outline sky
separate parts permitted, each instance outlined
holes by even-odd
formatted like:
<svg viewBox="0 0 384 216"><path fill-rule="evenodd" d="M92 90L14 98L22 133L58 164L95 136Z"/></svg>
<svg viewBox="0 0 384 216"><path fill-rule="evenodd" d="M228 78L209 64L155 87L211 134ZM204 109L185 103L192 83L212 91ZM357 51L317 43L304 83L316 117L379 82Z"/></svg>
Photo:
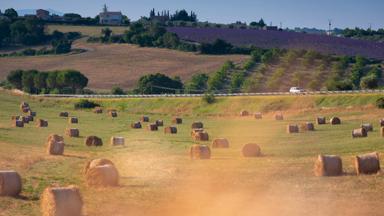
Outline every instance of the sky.
<svg viewBox="0 0 384 216"><path fill-rule="evenodd" d="M197 14L199 21L208 21L218 23L232 23L238 21L246 22L257 21L261 18L265 20L267 24L280 25L284 28L304 27L326 29L328 28L328 20L332 20L332 27L344 28L348 27L351 28L358 27L367 28L371 26L373 29L384 28L384 0L294 0L200 0L165 0L161 1L149 0L44 0L0 0L0 9L10 8L11 7L17 10L24 9L51 9L65 13L72 12L81 14L83 16L88 16L95 17L100 11L105 3L110 11L120 11L132 20L136 20L143 16L148 16L150 10L154 8L157 10L169 10L172 12L179 9L193 10Z"/></svg>

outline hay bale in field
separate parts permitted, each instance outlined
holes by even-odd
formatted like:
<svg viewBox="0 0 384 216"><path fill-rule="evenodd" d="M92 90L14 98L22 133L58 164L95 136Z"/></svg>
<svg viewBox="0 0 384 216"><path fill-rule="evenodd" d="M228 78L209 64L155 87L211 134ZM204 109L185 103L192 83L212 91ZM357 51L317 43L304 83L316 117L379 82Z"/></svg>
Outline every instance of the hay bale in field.
<svg viewBox="0 0 384 216"><path fill-rule="evenodd" d="M136 122L131 124L131 128L135 129L139 129L142 128L141 122Z"/></svg>
<svg viewBox="0 0 384 216"><path fill-rule="evenodd" d="M360 126L363 128L368 132L371 131L373 131L373 125L370 123L364 123Z"/></svg>
<svg viewBox="0 0 384 216"><path fill-rule="evenodd" d="M64 147L65 145L63 141L59 141L51 140L49 142L48 140L47 147L47 153L51 155L62 155L64 152Z"/></svg>
<svg viewBox="0 0 384 216"><path fill-rule="evenodd" d="M24 122L21 120L14 120L13 123L13 127L24 127Z"/></svg>
<svg viewBox="0 0 384 216"><path fill-rule="evenodd" d="M37 127L48 127L48 121L41 119L37 119L36 124Z"/></svg>
<svg viewBox="0 0 384 216"><path fill-rule="evenodd" d="M87 162L84 168L83 173L86 174L90 168L92 168L98 166L106 165L110 164L108 165L113 165L114 167L114 163L111 160L107 159L99 158L101 159L94 159L90 161Z"/></svg>
<svg viewBox="0 0 384 216"><path fill-rule="evenodd" d="M275 120L280 120L278 121L283 120L284 120L283 114L279 113L281 114L275 114Z"/></svg>
<svg viewBox="0 0 384 216"><path fill-rule="evenodd" d="M65 134L70 137L78 137L80 136L79 129L75 128L67 128Z"/></svg>
<svg viewBox="0 0 384 216"><path fill-rule="evenodd" d="M172 120L172 123L175 124L182 124L182 118L176 117L175 116Z"/></svg>
<svg viewBox="0 0 384 216"><path fill-rule="evenodd" d="M255 119L262 119L262 113L260 112L256 112L254 115Z"/></svg>
<svg viewBox="0 0 384 216"><path fill-rule="evenodd" d="M240 112L240 116L245 117L243 116L248 116L249 114L249 112L245 110L243 110Z"/></svg>
<svg viewBox="0 0 384 216"><path fill-rule="evenodd" d="M32 115L28 115L24 117L28 119L28 123L32 121L34 121L34 117Z"/></svg>
<svg viewBox="0 0 384 216"><path fill-rule="evenodd" d="M100 107L95 107L93 110L94 113L99 114L103 113L103 109Z"/></svg>
<svg viewBox="0 0 384 216"><path fill-rule="evenodd" d="M315 163L314 168L314 172L315 176L338 176L342 174L342 161L340 157L339 156L331 155L319 155L316 160Z"/></svg>
<svg viewBox="0 0 384 216"><path fill-rule="evenodd" d="M29 118L25 116L20 116L19 120L23 121L23 123L28 124L29 122Z"/></svg>
<svg viewBox="0 0 384 216"><path fill-rule="evenodd" d="M244 145L242 149L242 153L244 157L257 157L261 156L261 150L259 146L256 144L251 143Z"/></svg>
<svg viewBox="0 0 384 216"><path fill-rule="evenodd" d="M212 143L212 148L229 148L229 143L227 139L223 138L216 138L218 139L214 139Z"/></svg>
<svg viewBox="0 0 384 216"><path fill-rule="evenodd" d="M177 132L177 128L172 126L168 126L170 127L165 127L164 129L164 133L167 134L176 134Z"/></svg>
<svg viewBox="0 0 384 216"><path fill-rule="evenodd" d="M355 157L355 168L357 175L362 174L374 174L380 171L380 165L379 156L377 152L373 152L373 153L366 154L358 156Z"/></svg>
<svg viewBox="0 0 384 216"><path fill-rule="evenodd" d="M111 110L108 112L110 117L114 118L118 116L117 111L113 110Z"/></svg>
<svg viewBox="0 0 384 216"><path fill-rule="evenodd" d="M147 116L141 116L140 121L145 122L149 122L149 117Z"/></svg>
<svg viewBox="0 0 384 216"><path fill-rule="evenodd" d="M83 201L79 189L75 186L69 186L67 187L47 187L43 192L40 199L41 201L41 211L43 216L82 216Z"/></svg>
<svg viewBox="0 0 384 216"><path fill-rule="evenodd" d="M194 134L194 140L197 141L207 141L209 140L209 136L207 132L205 131L201 131Z"/></svg>
<svg viewBox="0 0 384 216"><path fill-rule="evenodd" d="M110 164L105 164L107 165L101 165L89 168L86 174L86 182L88 186L99 187L118 186L119 182L119 174L115 166Z"/></svg>
<svg viewBox="0 0 384 216"><path fill-rule="evenodd" d="M24 113L26 113L30 111L30 107L28 103L24 102L23 101L20 105L20 110Z"/></svg>
<svg viewBox="0 0 384 216"><path fill-rule="evenodd" d="M78 124L78 118L76 117L70 117L68 121L69 121L70 124Z"/></svg>
<svg viewBox="0 0 384 216"><path fill-rule="evenodd" d="M22 183L20 175L15 171L11 170L0 170L0 196L18 196L21 191L22 187Z"/></svg>
<svg viewBox="0 0 384 216"><path fill-rule="evenodd" d="M336 117L332 117L330 120L330 124L335 125L341 124L341 122L340 118Z"/></svg>
<svg viewBox="0 0 384 216"><path fill-rule="evenodd" d="M191 129L196 129L203 128L203 123L201 122L193 122L191 126L193 128Z"/></svg>
<svg viewBox="0 0 384 216"><path fill-rule="evenodd" d="M384 127L384 119L380 119L379 123L380 125L380 127Z"/></svg>
<svg viewBox="0 0 384 216"><path fill-rule="evenodd" d="M380 129L380 133L383 138L384 136L384 127L381 127Z"/></svg>
<svg viewBox="0 0 384 216"><path fill-rule="evenodd" d="M155 123L158 127L165 125L164 124L163 120L156 120Z"/></svg>
<svg viewBox="0 0 384 216"><path fill-rule="evenodd" d="M113 136L112 138L111 136L110 143L112 146L125 145L125 141L124 137L117 137Z"/></svg>
<svg viewBox="0 0 384 216"><path fill-rule="evenodd" d="M96 136L87 136L85 140L85 144L88 146L102 146L103 144L102 139Z"/></svg>
<svg viewBox="0 0 384 216"><path fill-rule="evenodd" d="M158 129L158 127L156 123L152 123L148 125L147 128L149 131L157 131Z"/></svg>
<svg viewBox="0 0 384 216"><path fill-rule="evenodd" d="M69 113L67 112L60 112L59 115L59 117L68 117L69 115Z"/></svg>
<svg viewBox="0 0 384 216"><path fill-rule="evenodd" d="M53 140L57 142L64 142L64 138L62 136L55 134L50 134L47 139L47 142L51 142L49 141Z"/></svg>
<svg viewBox="0 0 384 216"><path fill-rule="evenodd" d="M360 128L352 130L352 138L365 137L367 137L368 134L366 129L362 127L363 128Z"/></svg>
<svg viewBox="0 0 384 216"><path fill-rule="evenodd" d="M206 145L201 145L195 144L191 146L190 151L190 158L193 159L210 159L211 155L211 151L209 147Z"/></svg>
<svg viewBox="0 0 384 216"><path fill-rule="evenodd" d="M287 133L290 133L288 134L293 133L299 133L299 129L298 125L288 124L290 125L287 125L286 129Z"/></svg>
<svg viewBox="0 0 384 216"><path fill-rule="evenodd" d="M319 125L324 124L326 124L326 118L324 117L317 117L316 119L316 123Z"/></svg>
<svg viewBox="0 0 384 216"><path fill-rule="evenodd" d="M300 130L303 131L313 131L315 130L314 125L314 124L310 122L306 122L301 124L300 125Z"/></svg>

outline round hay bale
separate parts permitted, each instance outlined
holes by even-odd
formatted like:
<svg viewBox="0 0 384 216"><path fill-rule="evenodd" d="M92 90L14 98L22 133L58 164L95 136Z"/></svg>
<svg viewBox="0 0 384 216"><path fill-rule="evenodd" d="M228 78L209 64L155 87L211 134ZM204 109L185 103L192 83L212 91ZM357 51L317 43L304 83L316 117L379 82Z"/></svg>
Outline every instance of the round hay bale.
<svg viewBox="0 0 384 216"><path fill-rule="evenodd" d="M111 136L110 143L112 146L125 145L125 138L123 137L117 137L113 136L112 138Z"/></svg>
<svg viewBox="0 0 384 216"><path fill-rule="evenodd" d="M60 112L59 115L59 117L68 117L69 115L69 113L67 112Z"/></svg>
<svg viewBox="0 0 384 216"><path fill-rule="evenodd" d="M330 120L330 124L335 125L341 124L341 122L340 118L336 117L332 117Z"/></svg>
<svg viewBox="0 0 384 216"><path fill-rule="evenodd" d="M75 128L67 128L66 131L66 135L70 137L78 137L80 136L79 129Z"/></svg>
<svg viewBox="0 0 384 216"><path fill-rule="evenodd" d="M207 141L209 140L209 136L207 132L203 131L200 131L194 134L194 140L197 141Z"/></svg>
<svg viewBox="0 0 384 216"><path fill-rule="evenodd" d="M177 128L176 127L168 126L170 127L165 127L164 129L164 133L167 134L176 134L177 132Z"/></svg>
<svg viewBox="0 0 384 216"><path fill-rule="evenodd" d="M355 168L357 175L362 174L374 174L380 171L380 165L379 156L377 152L372 152L374 153L370 153L358 156L355 157Z"/></svg>
<svg viewBox="0 0 384 216"><path fill-rule="evenodd" d="M86 174L86 182L88 186L100 187L117 186L118 186L119 182L119 174L117 170L114 165L107 164L105 165L101 165L89 168L89 169Z"/></svg>
<svg viewBox="0 0 384 216"><path fill-rule="evenodd" d="M135 129L139 129L142 128L141 122L136 122L131 124L131 128Z"/></svg>
<svg viewBox="0 0 384 216"><path fill-rule="evenodd" d="M364 128L360 128L352 130L352 138L365 137L367 137L368 134L366 129Z"/></svg>
<svg viewBox="0 0 384 216"><path fill-rule="evenodd" d="M113 118L116 118L118 116L117 111L111 110L113 111L109 111L109 116Z"/></svg>
<svg viewBox="0 0 384 216"><path fill-rule="evenodd" d="M156 123L152 123L148 125L147 128L149 131L157 131L158 129L158 127Z"/></svg>
<svg viewBox="0 0 384 216"><path fill-rule="evenodd" d="M158 127L165 125L164 124L163 120L156 120L155 123Z"/></svg>
<svg viewBox="0 0 384 216"><path fill-rule="evenodd" d="M293 133L299 133L299 129L298 125L294 125L290 124L288 125L287 125L286 129L287 133L290 133L288 134Z"/></svg>
<svg viewBox="0 0 384 216"><path fill-rule="evenodd" d="M34 117L36 117L36 112L32 111L33 110L29 110L28 115L30 115Z"/></svg>
<svg viewBox="0 0 384 216"><path fill-rule="evenodd" d="M41 119L37 119L36 124L37 127L48 127L48 121Z"/></svg>
<svg viewBox="0 0 384 216"><path fill-rule="evenodd" d="M47 187L43 192L41 198L41 211L43 216L82 216L83 201L79 189L75 186L69 186L67 187Z"/></svg>
<svg viewBox="0 0 384 216"><path fill-rule="evenodd" d="M86 174L90 168L92 168L98 166L106 165L110 164L108 165L113 165L114 167L114 163L111 160L107 159L99 158L101 159L94 159L90 161L87 162L84 168L84 174Z"/></svg>
<svg viewBox="0 0 384 216"><path fill-rule="evenodd" d="M72 124L78 124L78 118L76 117L70 117L69 119L69 123Z"/></svg>
<svg viewBox="0 0 384 216"><path fill-rule="evenodd" d="M283 114L275 114L275 120L282 121L280 120L284 120Z"/></svg>
<svg viewBox="0 0 384 216"><path fill-rule="evenodd" d="M15 171L11 170L0 170L0 196L18 196L21 191L22 187L22 183L20 175Z"/></svg>
<svg viewBox="0 0 384 216"><path fill-rule="evenodd" d="M245 110L243 110L240 112L240 116L245 117L243 116L248 116L249 114L249 112Z"/></svg>
<svg viewBox="0 0 384 216"><path fill-rule="evenodd" d="M28 103L24 102L23 101L20 105L20 110L24 113L26 113L30 111L30 107Z"/></svg>
<svg viewBox="0 0 384 216"><path fill-rule="evenodd" d="M371 131L373 131L373 125L370 123L364 123L360 126L363 128L368 132Z"/></svg>
<svg viewBox="0 0 384 216"><path fill-rule="evenodd" d="M210 159L211 155L211 151L209 147L206 145L201 145L195 144L191 146L190 151L190 158L193 159Z"/></svg>
<svg viewBox="0 0 384 216"><path fill-rule="evenodd" d="M315 163L314 168L314 172L315 176L338 176L342 174L342 161L340 157L339 156L331 155L319 155L316 160Z"/></svg>
<svg viewBox="0 0 384 216"><path fill-rule="evenodd" d="M13 127L24 127L24 122L21 120L14 120L13 123Z"/></svg>
<svg viewBox="0 0 384 216"><path fill-rule="evenodd" d="M319 125L324 124L326 124L326 118L324 117L317 117L316 119L316 123Z"/></svg>
<svg viewBox="0 0 384 216"><path fill-rule="evenodd" d="M51 155L63 155L64 151L64 147L65 145L63 141L59 141L51 140L47 143L47 153Z"/></svg>
<svg viewBox="0 0 384 216"><path fill-rule="evenodd" d="M143 122L149 122L149 117L147 116L141 116L140 120Z"/></svg>
<svg viewBox="0 0 384 216"><path fill-rule="evenodd" d="M191 126L193 130L194 129L198 129L203 128L203 123L201 122L193 122Z"/></svg>
<svg viewBox="0 0 384 216"><path fill-rule="evenodd" d="M379 123L380 125L380 127L384 127L384 119L380 119Z"/></svg>
<svg viewBox="0 0 384 216"><path fill-rule="evenodd" d="M383 138L384 136L384 127L381 127L380 129L380 133Z"/></svg>
<svg viewBox="0 0 384 216"><path fill-rule="evenodd" d="M254 114L255 119L262 119L262 113L260 112L258 112Z"/></svg>
<svg viewBox="0 0 384 216"><path fill-rule="evenodd" d="M314 124L310 122L306 122L301 124L300 125L300 130L303 131L313 131L315 130L314 125Z"/></svg>
<svg viewBox="0 0 384 216"><path fill-rule="evenodd" d="M212 148L229 148L229 143L227 139L223 138L216 138L218 139L214 139L212 143Z"/></svg>
<svg viewBox="0 0 384 216"><path fill-rule="evenodd" d="M260 148L257 144L253 144L252 143L244 145L242 149L242 153L244 157L257 157L261 156L261 150Z"/></svg>
<svg viewBox="0 0 384 216"><path fill-rule="evenodd" d="M31 115L27 115L26 117L28 120L28 122L34 121L34 117Z"/></svg>
<svg viewBox="0 0 384 216"><path fill-rule="evenodd" d="M85 144L88 146L102 146L103 144L102 139L96 136L87 136L85 140Z"/></svg>
<svg viewBox="0 0 384 216"><path fill-rule="evenodd" d="M47 139L47 142L50 142L52 140L58 142L64 142L64 138L62 136L55 134L50 134Z"/></svg>
<svg viewBox="0 0 384 216"><path fill-rule="evenodd" d="M176 117L175 116L172 120L172 123L175 124L182 124L182 118Z"/></svg>
<svg viewBox="0 0 384 216"><path fill-rule="evenodd" d="M25 116L21 116L20 119L21 121L22 119L23 123L28 124L29 122L29 118L28 118Z"/></svg>

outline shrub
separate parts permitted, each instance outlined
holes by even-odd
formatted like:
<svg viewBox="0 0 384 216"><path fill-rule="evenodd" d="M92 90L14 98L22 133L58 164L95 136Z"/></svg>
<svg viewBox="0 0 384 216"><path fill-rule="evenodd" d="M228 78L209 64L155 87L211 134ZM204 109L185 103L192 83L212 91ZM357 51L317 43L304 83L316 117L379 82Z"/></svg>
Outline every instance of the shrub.
<svg viewBox="0 0 384 216"><path fill-rule="evenodd" d="M363 77L360 82L360 88L363 89L374 89L378 87L378 78L374 75L369 75L364 77Z"/></svg>
<svg viewBox="0 0 384 216"><path fill-rule="evenodd" d="M119 87L113 87L111 91L111 94L116 95L124 95L125 93L123 89Z"/></svg>
<svg viewBox="0 0 384 216"><path fill-rule="evenodd" d="M74 106L75 109L88 109L93 108L101 106L100 105L92 101L90 101L86 99L81 99L81 100L75 103Z"/></svg>
<svg viewBox="0 0 384 216"><path fill-rule="evenodd" d="M212 103L216 102L216 98L215 98L214 94L210 93L206 93L202 98L203 101L208 104L214 104Z"/></svg>

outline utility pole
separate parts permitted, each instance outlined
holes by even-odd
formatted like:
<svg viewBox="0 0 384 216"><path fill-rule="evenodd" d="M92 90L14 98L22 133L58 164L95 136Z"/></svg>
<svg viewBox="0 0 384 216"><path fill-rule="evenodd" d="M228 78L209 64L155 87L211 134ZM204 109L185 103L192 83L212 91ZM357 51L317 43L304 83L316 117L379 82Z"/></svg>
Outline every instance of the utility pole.
<svg viewBox="0 0 384 216"><path fill-rule="evenodd" d="M328 31L328 35L331 35L332 21L331 19L328 19L328 24L329 26Z"/></svg>

